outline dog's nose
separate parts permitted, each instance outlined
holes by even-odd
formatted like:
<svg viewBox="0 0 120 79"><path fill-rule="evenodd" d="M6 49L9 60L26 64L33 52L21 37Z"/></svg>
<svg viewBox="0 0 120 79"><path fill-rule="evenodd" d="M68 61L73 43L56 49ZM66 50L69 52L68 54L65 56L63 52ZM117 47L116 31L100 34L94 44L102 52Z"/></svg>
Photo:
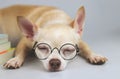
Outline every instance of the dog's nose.
<svg viewBox="0 0 120 79"><path fill-rule="evenodd" d="M58 70L61 64L61 61L58 59L51 59L49 62L50 67L52 71L54 71Z"/></svg>

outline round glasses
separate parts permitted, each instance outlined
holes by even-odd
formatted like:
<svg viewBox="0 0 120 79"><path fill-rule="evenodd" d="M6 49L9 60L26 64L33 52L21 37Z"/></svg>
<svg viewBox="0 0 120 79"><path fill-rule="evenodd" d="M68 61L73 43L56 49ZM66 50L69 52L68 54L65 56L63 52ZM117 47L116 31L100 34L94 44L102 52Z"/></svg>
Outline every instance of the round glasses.
<svg viewBox="0 0 120 79"><path fill-rule="evenodd" d="M57 47L53 48L48 44L46 43L40 43L38 44L36 43L33 48L36 53L37 57L42 60L48 59L47 58L51 55L49 54L53 54L51 53L56 49L63 59L67 60L71 60L71 59L75 58L79 51L79 50L77 45L72 45L74 44L67 43L61 46L59 50Z"/></svg>

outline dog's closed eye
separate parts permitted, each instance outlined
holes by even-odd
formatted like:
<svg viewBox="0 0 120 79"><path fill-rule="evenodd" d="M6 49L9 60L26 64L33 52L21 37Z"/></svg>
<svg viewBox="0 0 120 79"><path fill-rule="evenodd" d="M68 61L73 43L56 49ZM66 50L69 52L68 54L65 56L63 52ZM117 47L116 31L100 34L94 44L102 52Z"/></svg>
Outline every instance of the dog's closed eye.
<svg viewBox="0 0 120 79"><path fill-rule="evenodd" d="M75 49L63 49L61 52L66 56L71 54L74 53Z"/></svg>
<svg viewBox="0 0 120 79"><path fill-rule="evenodd" d="M50 51L48 47L44 46L38 45L39 52L40 51L43 53L49 53Z"/></svg>
<svg viewBox="0 0 120 79"><path fill-rule="evenodd" d="M70 54L74 52L76 50L74 49L63 49L62 51L64 55Z"/></svg>

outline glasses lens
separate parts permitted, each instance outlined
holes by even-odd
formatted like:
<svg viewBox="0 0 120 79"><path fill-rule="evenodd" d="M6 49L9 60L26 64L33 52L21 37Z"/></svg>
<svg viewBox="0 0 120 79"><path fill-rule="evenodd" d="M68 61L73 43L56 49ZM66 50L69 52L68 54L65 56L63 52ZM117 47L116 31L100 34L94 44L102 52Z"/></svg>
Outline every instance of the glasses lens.
<svg viewBox="0 0 120 79"><path fill-rule="evenodd" d="M36 50L35 49L36 54L39 59L44 59L46 58L50 55L51 51L51 47L47 44L43 43L39 43L41 44L38 44Z"/></svg>
<svg viewBox="0 0 120 79"><path fill-rule="evenodd" d="M75 57L76 55L76 50L75 46L74 46L70 44L71 45L67 44L65 45L63 45L60 50L60 52L61 56L65 59L71 59Z"/></svg>

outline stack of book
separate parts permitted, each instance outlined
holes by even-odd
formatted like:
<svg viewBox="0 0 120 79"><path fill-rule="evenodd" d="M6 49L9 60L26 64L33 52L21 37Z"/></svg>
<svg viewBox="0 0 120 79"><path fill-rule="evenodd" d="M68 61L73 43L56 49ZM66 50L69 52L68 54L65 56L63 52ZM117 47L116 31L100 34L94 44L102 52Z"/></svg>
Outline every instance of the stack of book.
<svg viewBox="0 0 120 79"><path fill-rule="evenodd" d="M6 34L0 34L0 65L2 65L6 62L11 58L13 57L14 53L14 48L11 48L11 44L8 40L8 35Z"/></svg>

